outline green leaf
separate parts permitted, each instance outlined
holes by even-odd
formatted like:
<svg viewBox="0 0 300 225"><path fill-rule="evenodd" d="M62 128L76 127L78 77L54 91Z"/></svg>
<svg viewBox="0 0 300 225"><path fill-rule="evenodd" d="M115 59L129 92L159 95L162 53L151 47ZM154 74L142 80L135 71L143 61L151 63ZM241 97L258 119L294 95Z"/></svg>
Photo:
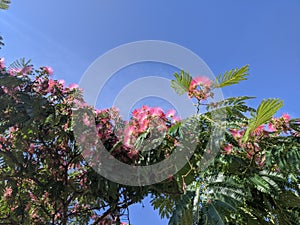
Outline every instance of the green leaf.
<svg viewBox="0 0 300 225"><path fill-rule="evenodd" d="M154 208L155 210L157 209L159 210L159 214L161 217L162 218L170 218L171 214L172 213L174 209L173 210L174 201L173 199L162 195L158 195L160 196L157 196L151 200L151 204Z"/></svg>
<svg viewBox="0 0 300 225"><path fill-rule="evenodd" d="M5 10L9 8L9 4L12 2L9 0L0 0L0 9L4 9Z"/></svg>
<svg viewBox="0 0 300 225"><path fill-rule="evenodd" d="M210 202L212 203L207 204L207 211L205 224L226 225L225 224L225 223L224 214L223 216L220 210L219 211L216 204L218 200L215 201Z"/></svg>
<svg viewBox="0 0 300 225"><path fill-rule="evenodd" d="M231 71L226 71L224 75L220 74L216 79L213 86L217 88L221 88L227 86L239 83L241 81L246 80L246 76L248 76L249 69L249 65L245 65L247 66L244 66L239 69L238 68L230 70Z"/></svg>
<svg viewBox="0 0 300 225"><path fill-rule="evenodd" d="M261 104L259 106L256 112L256 115L249 121L248 128L245 133L243 139L244 142L246 142L249 138L250 133L256 129L258 127L263 124L264 124L269 121L272 117L283 105L283 101L278 99L266 99L268 100L263 100Z"/></svg>
<svg viewBox="0 0 300 225"><path fill-rule="evenodd" d="M191 201L194 196L194 194L192 191L188 191L188 192L180 197L179 201L176 202L176 207L172 214L172 216L170 219L168 224L171 225L192 225L192 223L188 223L188 222L193 220L193 216L190 207Z"/></svg>
<svg viewBox="0 0 300 225"><path fill-rule="evenodd" d="M1 37L0 35L0 50L2 45L3 46L4 46L3 39L2 35Z"/></svg>
<svg viewBox="0 0 300 225"><path fill-rule="evenodd" d="M175 91L177 94L181 95L187 92L188 92L192 78L190 75L182 70L181 69L180 74L176 73L174 75L176 79L177 80L171 80L171 86Z"/></svg>
<svg viewBox="0 0 300 225"><path fill-rule="evenodd" d="M13 62L9 67L9 69L21 69L25 68L29 66L31 66L31 60L27 60L24 58L20 58L20 59Z"/></svg>

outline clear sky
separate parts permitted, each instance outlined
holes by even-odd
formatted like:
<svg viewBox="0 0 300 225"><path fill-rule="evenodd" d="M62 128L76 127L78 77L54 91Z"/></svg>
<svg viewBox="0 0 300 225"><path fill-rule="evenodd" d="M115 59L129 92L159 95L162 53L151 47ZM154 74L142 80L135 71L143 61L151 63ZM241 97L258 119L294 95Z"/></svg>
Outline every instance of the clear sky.
<svg viewBox="0 0 300 225"><path fill-rule="evenodd" d="M250 64L250 78L239 85L222 90L226 97L242 95L256 96L257 100L250 102L255 106L264 98L275 97L283 99L285 104L280 113L288 112L294 117L300 117L298 102L300 97L300 0L247 0L243 1L233 0L193 0L189 1L159 0L130 0L126 1L102 0L76 1L66 0L62 1L56 0L47 1L33 0L19 1L13 0L9 11L0 11L0 31L6 45L0 52L0 56L4 56L8 62L23 57L32 59L35 65L51 65L55 71L55 78L64 79L69 83L77 83L88 66L98 57L110 49L129 42L143 40L161 40L173 42L190 49L202 58L216 75L232 68ZM132 224L154 225L166 224L166 221L160 221L156 213L152 213L149 206L142 208L138 205L131 211Z"/></svg>

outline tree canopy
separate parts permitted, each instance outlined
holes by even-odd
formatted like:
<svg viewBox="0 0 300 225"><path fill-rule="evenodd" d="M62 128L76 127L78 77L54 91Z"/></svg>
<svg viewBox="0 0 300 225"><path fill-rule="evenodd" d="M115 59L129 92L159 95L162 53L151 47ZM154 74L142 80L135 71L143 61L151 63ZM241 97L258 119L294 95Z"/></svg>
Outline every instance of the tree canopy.
<svg viewBox="0 0 300 225"><path fill-rule="evenodd" d="M52 68L46 66L35 69L30 61L20 60L7 67L1 57L0 67L0 222L7 224L119 224L131 223L128 214L128 207L143 200L147 196L151 196L151 203L161 216L169 219L169 225L216 224L259 225L287 225L300 224L299 172L300 168L300 120L291 118L287 113L279 117L273 117L284 102L277 99L266 99L255 109L245 103L251 96L233 97L217 102L207 100L214 100L213 90L236 84L247 79L249 65L228 71L213 80L206 77L191 77L185 70L175 74L170 86L179 94L186 94L196 101L197 114L183 120L178 117L175 110L164 112L161 108L144 106L133 111L129 121L122 120L117 108L97 109L84 103L83 92L76 84L66 86L63 80L54 80L51 76L53 72ZM114 158L129 165L140 166L152 165L168 158L179 151L191 151L192 155L185 165L163 181L147 185L131 186L111 181L98 173L83 154L87 147L91 158L97 162L97 148L93 148L94 140L90 140L90 130L95 131L97 139ZM74 133L77 121L82 121L83 127L79 136ZM226 115L220 120L216 120L216 115ZM189 149L189 143L194 143L195 149ZM220 151L213 153L213 149L219 147ZM86 145L82 145L79 140L85 140ZM73 112L84 112L79 115Z"/></svg>

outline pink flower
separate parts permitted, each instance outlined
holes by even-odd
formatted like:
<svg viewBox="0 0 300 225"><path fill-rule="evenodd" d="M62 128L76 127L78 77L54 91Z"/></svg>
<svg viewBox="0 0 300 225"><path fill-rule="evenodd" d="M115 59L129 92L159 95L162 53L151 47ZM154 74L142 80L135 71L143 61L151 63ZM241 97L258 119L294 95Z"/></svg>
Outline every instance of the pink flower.
<svg viewBox="0 0 300 225"><path fill-rule="evenodd" d="M0 69L4 69L5 65L4 62L4 58L0 58Z"/></svg>
<svg viewBox="0 0 300 225"><path fill-rule="evenodd" d="M147 130L149 125L149 120L145 119L141 120L139 123L139 127L138 132L142 133L143 132Z"/></svg>
<svg viewBox="0 0 300 225"><path fill-rule="evenodd" d="M85 114L83 120L83 121L86 126L90 126L91 124L91 119L87 116L89 115Z"/></svg>
<svg viewBox="0 0 300 225"><path fill-rule="evenodd" d="M180 121L181 120L179 116L176 116L172 118L172 123L176 123Z"/></svg>
<svg viewBox="0 0 300 225"><path fill-rule="evenodd" d="M166 114L166 118L167 117L173 118L175 116L176 112L174 109L169 110Z"/></svg>
<svg viewBox="0 0 300 225"><path fill-rule="evenodd" d="M70 91L71 90L75 89L79 87L78 84L70 84L69 87Z"/></svg>
<svg viewBox="0 0 300 225"><path fill-rule="evenodd" d="M33 143L31 143L29 147L28 152L31 154L33 154L35 149L33 148L35 147Z"/></svg>
<svg viewBox="0 0 300 225"><path fill-rule="evenodd" d="M10 187L6 187L5 190L4 194L4 198L6 198L11 197L12 193L12 188Z"/></svg>
<svg viewBox="0 0 300 225"><path fill-rule="evenodd" d="M232 152L233 146L232 144L227 144L224 148L224 150L226 154L230 154Z"/></svg>
<svg viewBox="0 0 300 225"><path fill-rule="evenodd" d="M50 78L48 82L49 88L49 92L53 93L54 92L54 88L56 84L56 81L55 81L51 79Z"/></svg>
<svg viewBox="0 0 300 225"><path fill-rule="evenodd" d="M277 130L274 126L272 122L271 121L268 125L268 128L270 132L275 132Z"/></svg>
<svg viewBox="0 0 300 225"><path fill-rule="evenodd" d="M136 158L138 156L139 152L138 150L134 149L130 149L128 153L128 157L131 159Z"/></svg>
<svg viewBox="0 0 300 225"><path fill-rule="evenodd" d="M8 72L11 76L15 76L22 71L20 70L22 69L16 68L12 68L8 70Z"/></svg>
<svg viewBox="0 0 300 225"><path fill-rule="evenodd" d="M190 89L194 89L198 86L203 86L210 87L212 83L210 79L204 76L200 76L196 77L192 80L190 85Z"/></svg>
<svg viewBox="0 0 300 225"><path fill-rule="evenodd" d="M155 116L162 117L164 116L164 114L163 110L159 107L153 107L155 108L151 108L150 111L151 116Z"/></svg>
<svg viewBox="0 0 300 225"><path fill-rule="evenodd" d="M32 70L32 66L28 66L24 67L20 72L22 76L23 75L30 73Z"/></svg>
<svg viewBox="0 0 300 225"><path fill-rule="evenodd" d="M254 130L253 133L256 135L261 135L263 133L265 125L263 125L265 124L261 125Z"/></svg>
<svg viewBox="0 0 300 225"><path fill-rule="evenodd" d="M43 68L44 72L48 74L48 75L52 75L54 71L51 67L45 66Z"/></svg>
<svg viewBox="0 0 300 225"><path fill-rule="evenodd" d="M57 83L62 86L66 85L65 84L65 81L61 79L62 80L58 80Z"/></svg>
<svg viewBox="0 0 300 225"><path fill-rule="evenodd" d="M289 122L290 118L290 115L286 113L285 112L282 116L282 117L286 123Z"/></svg>
<svg viewBox="0 0 300 225"><path fill-rule="evenodd" d="M31 204L29 202L26 206L25 211L29 211L30 209Z"/></svg>
<svg viewBox="0 0 300 225"><path fill-rule="evenodd" d="M31 192L29 194L32 201L36 201L37 199L35 195Z"/></svg>
<svg viewBox="0 0 300 225"><path fill-rule="evenodd" d="M237 139L237 138L241 138L242 136L240 132L238 130L234 129L230 129L230 131L233 137Z"/></svg>

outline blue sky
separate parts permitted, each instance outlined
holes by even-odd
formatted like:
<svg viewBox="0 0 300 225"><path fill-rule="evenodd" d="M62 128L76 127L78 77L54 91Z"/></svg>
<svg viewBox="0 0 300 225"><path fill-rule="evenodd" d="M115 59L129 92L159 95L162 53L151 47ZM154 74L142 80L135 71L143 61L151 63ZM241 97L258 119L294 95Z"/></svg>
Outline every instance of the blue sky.
<svg viewBox="0 0 300 225"><path fill-rule="evenodd" d="M35 65L51 65L55 71L55 78L64 79L69 83L77 83L87 68L95 59L109 50L125 43L142 40L161 40L173 42L190 49L202 58L216 75L232 68L250 64L250 78L239 85L222 90L226 97L242 95L257 96L256 100L250 102L255 106L264 98L274 97L283 99L285 104L280 113L288 112L294 117L300 117L298 102L300 98L300 4L300 0L249 0L245 1L231 0L224 1L210 0L203 1L193 0L189 1L153 0L149 1L133 0L128 1L96 0L83 1L59 0L46 1L32 0L20 1L12 0L11 8L7 11L0 11L0 30L6 45L0 53L9 63L21 57L31 58ZM132 224L166 224L166 221L160 221L156 213L152 213L150 207L143 208L137 206L131 212Z"/></svg>

